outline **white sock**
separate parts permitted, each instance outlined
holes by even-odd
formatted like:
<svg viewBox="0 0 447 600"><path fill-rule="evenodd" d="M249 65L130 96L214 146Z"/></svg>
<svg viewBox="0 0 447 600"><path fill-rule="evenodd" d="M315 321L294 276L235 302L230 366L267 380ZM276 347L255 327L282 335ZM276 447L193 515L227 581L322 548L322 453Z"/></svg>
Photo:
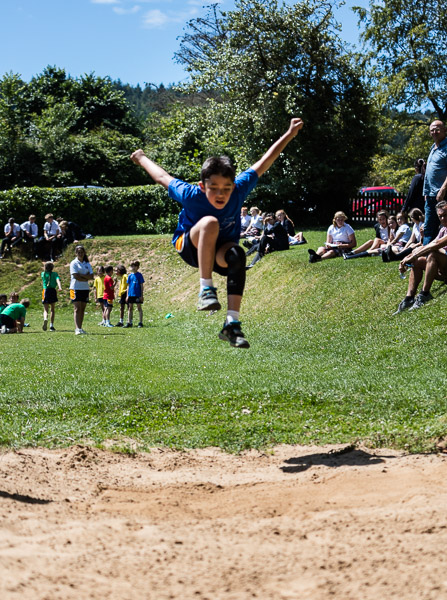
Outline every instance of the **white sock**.
<svg viewBox="0 0 447 600"><path fill-rule="evenodd" d="M225 324L228 324L233 321L239 321L239 311L229 310L227 310L227 314Z"/></svg>
<svg viewBox="0 0 447 600"><path fill-rule="evenodd" d="M202 293L203 289L206 287L214 287L212 278L210 279L200 278L200 293Z"/></svg>

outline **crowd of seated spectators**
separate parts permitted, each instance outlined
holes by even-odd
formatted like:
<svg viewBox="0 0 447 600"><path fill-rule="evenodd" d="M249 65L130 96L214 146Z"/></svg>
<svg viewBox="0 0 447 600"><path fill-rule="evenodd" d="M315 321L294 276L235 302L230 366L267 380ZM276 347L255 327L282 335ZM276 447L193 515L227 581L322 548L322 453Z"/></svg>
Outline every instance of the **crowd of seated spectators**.
<svg viewBox="0 0 447 600"><path fill-rule="evenodd" d="M4 227L4 236L1 242L0 251L0 259L4 259L6 256L11 255L13 248L21 245L24 249L29 258L40 258L45 261L54 261L59 257L66 246L92 236L88 234L86 235L76 223L66 220L61 217L54 219L53 214L49 213L45 215L45 221L43 226L42 235L39 236L39 228L36 222L36 215L30 214L28 220L19 225L12 216Z"/></svg>

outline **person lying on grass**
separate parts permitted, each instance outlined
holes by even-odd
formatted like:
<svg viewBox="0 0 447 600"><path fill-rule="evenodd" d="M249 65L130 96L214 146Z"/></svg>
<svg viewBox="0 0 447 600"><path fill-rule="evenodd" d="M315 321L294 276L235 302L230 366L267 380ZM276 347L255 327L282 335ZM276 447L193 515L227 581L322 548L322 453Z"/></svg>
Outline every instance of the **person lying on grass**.
<svg viewBox="0 0 447 600"><path fill-rule="evenodd" d="M327 238L326 243L315 251L311 249L308 250L310 263L317 262L326 259L334 258L338 256L342 256L343 252L349 251L357 245L355 233L352 227L345 223L347 217L344 212L339 211L334 214L333 223L327 230Z"/></svg>
<svg viewBox="0 0 447 600"><path fill-rule="evenodd" d="M399 263L399 270L402 274L407 270L408 265L412 265L409 281L407 293L406 297L402 300L394 314L397 314L407 309L412 310L420 308L427 302L433 298L430 292L431 286L435 280L447 281L447 202L443 200L436 205L436 209L441 226L437 237L428 244L424 246L417 247ZM421 292L416 296L417 290L425 272L425 276Z"/></svg>
<svg viewBox="0 0 447 600"><path fill-rule="evenodd" d="M169 175L163 168L148 158L140 148L131 155L132 161L147 171L154 181L167 189L170 197L178 201L183 207L179 217L179 222L172 241L175 248L185 262L191 266L199 269L200 279L200 288L198 310L217 310L221 308L212 277L213 271L227 277L227 315L222 329L219 334L219 338L229 342L232 347L248 348L249 344L242 331L239 319L241 302L245 284L246 270L246 260L244 250L239 246L240 230L240 211L248 195L255 187L260 176L267 171L303 126L303 121L299 118L292 118L287 130L252 167L235 177L235 169L229 158L225 156L208 158L202 166L201 179L198 186L186 183Z"/></svg>

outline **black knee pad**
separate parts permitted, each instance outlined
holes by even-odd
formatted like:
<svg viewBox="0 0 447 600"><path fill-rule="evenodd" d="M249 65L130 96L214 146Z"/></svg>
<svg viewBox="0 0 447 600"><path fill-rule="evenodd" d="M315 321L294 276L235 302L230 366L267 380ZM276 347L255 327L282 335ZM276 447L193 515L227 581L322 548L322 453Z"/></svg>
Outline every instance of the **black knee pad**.
<svg viewBox="0 0 447 600"><path fill-rule="evenodd" d="M225 259L228 265L227 288L227 293L229 294L242 296L245 285L246 273L246 258L244 250L239 246L234 245L225 252Z"/></svg>

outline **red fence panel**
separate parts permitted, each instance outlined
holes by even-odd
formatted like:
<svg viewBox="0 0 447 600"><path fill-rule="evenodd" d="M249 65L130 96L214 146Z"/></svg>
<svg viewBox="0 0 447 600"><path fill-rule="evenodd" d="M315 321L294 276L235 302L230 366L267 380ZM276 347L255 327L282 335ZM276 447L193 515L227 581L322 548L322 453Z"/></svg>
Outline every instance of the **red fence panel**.
<svg viewBox="0 0 447 600"><path fill-rule="evenodd" d="M350 200L350 221L362 224L372 224L376 222L376 213L381 210L386 210L391 214L397 214L401 209L405 198L400 195L386 195L382 193L370 192L365 192Z"/></svg>

